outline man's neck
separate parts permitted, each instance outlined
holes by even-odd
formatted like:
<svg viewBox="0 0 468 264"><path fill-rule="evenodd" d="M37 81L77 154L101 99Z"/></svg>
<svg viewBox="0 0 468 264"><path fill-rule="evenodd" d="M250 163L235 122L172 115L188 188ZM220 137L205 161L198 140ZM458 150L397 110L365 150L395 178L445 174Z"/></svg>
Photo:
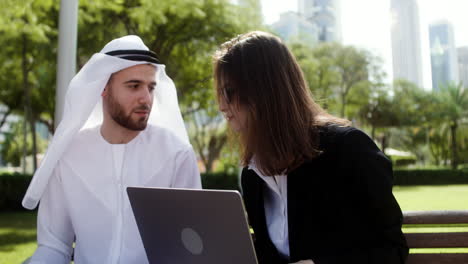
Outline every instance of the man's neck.
<svg viewBox="0 0 468 264"><path fill-rule="evenodd" d="M108 143L113 144L126 144L135 138L141 131L136 131L125 128L114 122L106 122L106 120L105 120L102 125L100 131L102 136Z"/></svg>

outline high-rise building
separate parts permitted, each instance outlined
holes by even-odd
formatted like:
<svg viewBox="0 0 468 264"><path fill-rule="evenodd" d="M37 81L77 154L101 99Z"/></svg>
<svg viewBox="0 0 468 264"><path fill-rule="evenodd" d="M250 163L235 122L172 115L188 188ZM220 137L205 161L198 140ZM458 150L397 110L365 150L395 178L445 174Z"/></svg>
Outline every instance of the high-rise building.
<svg viewBox="0 0 468 264"><path fill-rule="evenodd" d="M462 83L465 88L468 88L468 46L463 46L465 47L461 47L457 48L458 63L459 77L460 82Z"/></svg>
<svg viewBox="0 0 468 264"><path fill-rule="evenodd" d="M298 13L293 11L290 11L280 14L280 20L271 25L271 27L275 33L277 33L282 39L287 40L296 39L301 40L307 43L313 43L317 41L317 29L316 25L311 23Z"/></svg>
<svg viewBox="0 0 468 264"><path fill-rule="evenodd" d="M412 82L418 86L423 88L423 82L422 63L420 31L419 12L417 2L414 0L392 0L391 4L392 26L391 31L392 47L393 69L393 75L394 79L404 79Z"/></svg>
<svg viewBox="0 0 468 264"><path fill-rule="evenodd" d="M446 19L430 24L429 31L431 62L432 76L433 90L440 90L441 85L445 85L450 82L454 82L458 83L459 79L458 75L457 52L455 45L453 26Z"/></svg>
<svg viewBox="0 0 468 264"><path fill-rule="evenodd" d="M309 22L316 25L317 29L317 37L318 41L325 42L342 42L341 23L341 11L340 0L298 0L298 8L299 14L305 18Z"/></svg>

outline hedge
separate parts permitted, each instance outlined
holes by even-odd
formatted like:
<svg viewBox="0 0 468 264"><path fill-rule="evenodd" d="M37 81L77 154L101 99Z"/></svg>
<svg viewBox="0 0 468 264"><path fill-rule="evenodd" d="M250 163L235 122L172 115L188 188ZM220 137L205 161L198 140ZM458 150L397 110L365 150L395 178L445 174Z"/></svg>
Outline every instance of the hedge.
<svg viewBox="0 0 468 264"><path fill-rule="evenodd" d="M31 176L17 173L10 174L6 173L0 173L0 211L5 210L17 210L22 209L21 202L24 195L31 180Z"/></svg>
<svg viewBox="0 0 468 264"><path fill-rule="evenodd" d="M394 185L406 186L411 185L439 185L462 184L468 184L468 169L450 170L452 169L399 169L394 171Z"/></svg>
<svg viewBox="0 0 468 264"><path fill-rule="evenodd" d="M461 184L468 184L468 169L457 170L443 169L428 169L406 170L399 169L394 171L394 185L399 185L403 186L410 185L438 185ZM17 173L10 174L8 173L0 173L0 211L5 210L17 210L22 209L21 205L21 201L31 179L31 175L24 175ZM224 189L239 190L239 180L237 174L219 173L204 173L201 175L203 188L208 189Z"/></svg>
<svg viewBox="0 0 468 264"><path fill-rule="evenodd" d="M18 173L0 173L0 211L11 210L22 210L21 202L23 197L32 178L31 175L25 175ZM204 173L201 175L203 188L210 189L240 190L238 182L238 176L234 174L218 173Z"/></svg>
<svg viewBox="0 0 468 264"><path fill-rule="evenodd" d="M208 189L219 189L232 190L236 190L240 191L240 185L239 178L237 174L230 174L219 172L221 173L202 173L201 176L202 184L203 188Z"/></svg>

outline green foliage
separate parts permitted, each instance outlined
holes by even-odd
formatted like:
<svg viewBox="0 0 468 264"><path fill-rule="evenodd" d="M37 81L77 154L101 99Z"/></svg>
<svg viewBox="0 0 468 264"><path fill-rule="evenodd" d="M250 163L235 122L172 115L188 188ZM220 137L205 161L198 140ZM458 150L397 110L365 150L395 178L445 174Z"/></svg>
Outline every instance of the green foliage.
<svg viewBox="0 0 468 264"><path fill-rule="evenodd" d="M355 115L356 107L367 104L373 87L381 86L382 78L385 75L381 69L381 61L365 50L359 49L353 46L347 46L336 43L321 43L312 47L305 43L298 41L288 43L304 73L305 78L316 100L326 109L342 117ZM347 106L351 106L348 111Z"/></svg>
<svg viewBox="0 0 468 264"><path fill-rule="evenodd" d="M0 94L0 103L6 107L9 114L25 115L25 111L29 113L27 118L30 124L39 121L45 123L52 132L54 123L51 119L55 107L50 102L54 99L53 95L55 88L55 63L56 51L51 44L55 42L57 37L57 26L58 2L50 0L25 0L14 3L7 1L8 8L2 8L0 19L0 32L2 36L0 43L3 47L0 53L2 64L0 68L0 84L2 88Z"/></svg>
<svg viewBox="0 0 468 264"><path fill-rule="evenodd" d="M468 117L468 90L461 83L457 84L453 83L449 83L442 86L439 92L436 94L438 98L440 98L441 109L439 109L440 114L447 123L458 123L462 119Z"/></svg>
<svg viewBox="0 0 468 264"><path fill-rule="evenodd" d="M451 164L453 169L456 169L459 163L458 131L461 124L468 119L468 89L464 88L461 83L459 84L449 83L444 86L442 86L440 92L436 95L440 98L439 105L439 112L446 125L450 127L451 157Z"/></svg>
<svg viewBox="0 0 468 264"><path fill-rule="evenodd" d="M315 100L319 103L326 109L333 107L337 104L336 98L334 94L335 87L339 84L339 74L335 69L335 59L332 45L320 45L313 47L301 42L294 42L289 44L291 50L295 56L303 72L310 90L311 90Z"/></svg>
<svg viewBox="0 0 468 264"><path fill-rule="evenodd" d="M13 41L22 37L25 36L31 41L35 43L47 43L49 40L49 35L54 33L56 31L51 20L47 18L48 12L52 9L55 4L53 0L22 0L19 4L16 2L4 0L0 18L0 32L2 32L2 39L6 41Z"/></svg>
<svg viewBox="0 0 468 264"><path fill-rule="evenodd" d="M12 129L8 132L4 133L5 137L0 150L1 155L6 162L16 167L20 166L24 146L23 129L23 125L22 121L12 124ZM42 138L38 137L37 147L38 153L45 151L47 144ZM26 150L26 155L33 155L33 145L31 137L27 137Z"/></svg>
<svg viewBox="0 0 468 264"><path fill-rule="evenodd" d="M136 34L140 36L151 50L155 51L166 66L167 72L174 80L178 89L179 100L185 113L205 107L212 100L211 61L211 56L218 45L240 33L260 27L261 17L253 18L260 15L253 12L245 12L259 1L251 0L240 6L231 4L229 0L174 0L170 1L140 0L124 0L110 3L103 0L81 1L79 17L79 65L83 65L89 56L101 49L103 45L111 39L127 34Z"/></svg>

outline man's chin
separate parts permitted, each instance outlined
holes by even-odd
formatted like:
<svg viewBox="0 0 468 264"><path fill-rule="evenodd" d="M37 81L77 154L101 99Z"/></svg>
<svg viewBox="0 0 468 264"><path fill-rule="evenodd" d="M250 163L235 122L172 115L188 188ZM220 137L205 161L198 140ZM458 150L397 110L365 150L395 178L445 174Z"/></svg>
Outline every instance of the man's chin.
<svg viewBox="0 0 468 264"><path fill-rule="evenodd" d="M141 124L135 125L129 128L130 130L137 131L142 131L146 129L147 125L146 121L144 124Z"/></svg>
<svg viewBox="0 0 468 264"><path fill-rule="evenodd" d="M126 124L124 127L129 130L134 131L142 131L146 129L147 125L147 121L146 120L144 121L139 121L131 123Z"/></svg>

